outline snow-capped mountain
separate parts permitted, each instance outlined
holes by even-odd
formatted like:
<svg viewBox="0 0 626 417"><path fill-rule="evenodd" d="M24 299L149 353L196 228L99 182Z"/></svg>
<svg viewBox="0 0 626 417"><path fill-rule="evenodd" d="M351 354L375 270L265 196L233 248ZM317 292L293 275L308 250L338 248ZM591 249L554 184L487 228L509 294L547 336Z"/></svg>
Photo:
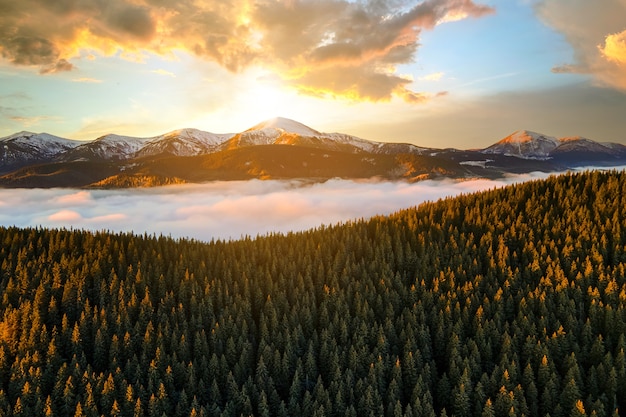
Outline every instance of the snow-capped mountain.
<svg viewBox="0 0 626 417"><path fill-rule="evenodd" d="M588 152L610 154L614 154L619 148L610 146L615 144L608 144L609 146L605 145L580 136L570 137L561 138L559 146L552 152L553 154L567 152Z"/></svg>
<svg viewBox="0 0 626 417"><path fill-rule="evenodd" d="M366 152L378 154L388 154L405 153L422 154L428 149L409 144L377 142L342 133L323 133L291 119L278 117L260 123L240 133L217 134L190 128L178 130L154 137L138 137L109 134L90 141L78 141L61 138L43 133L39 134L21 132L2 139L4 143L2 160L0 160L0 167L10 167L36 161L123 161L141 157L166 156L187 156L202 155L249 146L268 145L291 145L338 151L359 152Z"/></svg>
<svg viewBox="0 0 626 417"><path fill-rule="evenodd" d="M487 154L497 154L517 157L527 159L546 159L550 157L551 152L555 150L561 143L557 138L526 130L517 131L491 146L483 150L482 153Z"/></svg>
<svg viewBox="0 0 626 417"><path fill-rule="evenodd" d="M514 156L518 158L543 160L568 158L589 161L605 158L618 158L625 154L626 147L618 144L607 144L596 142L592 140L578 136L572 137L557 138L530 131L523 130L514 133L493 145L482 150L483 154Z"/></svg>
<svg viewBox="0 0 626 417"><path fill-rule="evenodd" d="M266 120L245 131L248 132L258 132L263 133L269 136L275 135L279 135L286 132L303 136L321 136L321 133L299 122L290 119L279 117Z"/></svg>
<svg viewBox="0 0 626 417"><path fill-rule="evenodd" d="M253 178L307 178L313 180L336 178L374 178L415 181L430 178L498 178L505 174L537 171L552 172L583 166L607 166L626 165L626 145L599 143L583 137L557 138L530 131L518 131L483 150L433 149L406 143L376 142L341 133L323 133L291 119L277 118L265 121L239 133L216 134L195 129L181 129L157 136L143 138L110 134L88 142L69 140L43 133L22 132L0 139L0 187L135 187L219 180L243 180Z"/></svg>
<svg viewBox="0 0 626 417"><path fill-rule="evenodd" d="M260 123L240 133L235 135L222 145L221 149L233 149L241 147L278 144L285 145L301 145L319 147L323 147L331 149L339 147L343 144L341 141L335 140L328 134L322 133L294 120L278 117Z"/></svg>
<svg viewBox="0 0 626 417"><path fill-rule="evenodd" d="M68 152L63 156L63 160L69 161L78 160L125 160L133 158L153 138L142 138L112 134L108 134L100 137L93 141L85 143L75 148Z"/></svg>
<svg viewBox="0 0 626 417"><path fill-rule="evenodd" d="M85 142L66 139L45 133L35 133L23 131L6 137L0 138L0 171L3 167L18 166L28 162L38 162L51 160L64 153L80 145Z"/></svg>
<svg viewBox="0 0 626 417"><path fill-rule="evenodd" d="M152 156L162 154L168 154L178 156L189 156L207 154L213 152L217 146L225 142L234 135L230 133L224 134L216 134L195 129L188 128L174 131L151 139L136 154L136 156Z"/></svg>
<svg viewBox="0 0 626 417"><path fill-rule="evenodd" d="M420 155L428 149L409 144L377 142L364 139L352 135L341 133L326 133L318 131L294 120L278 117L258 124L238 134L234 135L220 146L220 150L233 149L247 146L270 145L284 145L305 146L336 151L365 152L380 154L411 153Z"/></svg>

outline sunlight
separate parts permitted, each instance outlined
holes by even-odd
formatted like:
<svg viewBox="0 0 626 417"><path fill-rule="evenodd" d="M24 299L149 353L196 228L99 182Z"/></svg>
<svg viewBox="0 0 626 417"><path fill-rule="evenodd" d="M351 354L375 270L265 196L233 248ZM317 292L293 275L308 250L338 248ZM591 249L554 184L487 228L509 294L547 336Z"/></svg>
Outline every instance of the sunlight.
<svg viewBox="0 0 626 417"><path fill-rule="evenodd" d="M296 98L295 94L289 91L278 82L271 80L263 80L258 78L250 83L245 90L237 99L237 105L241 109L242 121L244 124L250 122L249 114L254 114L260 121L281 115L285 115L292 112L293 108L293 103Z"/></svg>
<svg viewBox="0 0 626 417"><path fill-rule="evenodd" d="M312 114L317 119L332 115L332 111L326 109L332 106L310 97L304 97L283 84L280 79L270 76L264 71L258 69L248 71L240 76L237 90L233 96L225 97L221 107L209 113L204 113L194 120L190 121L189 125L204 127L207 130L220 133L229 132L238 132L246 129L262 121L276 117L284 117L302 121L306 123L312 123Z"/></svg>

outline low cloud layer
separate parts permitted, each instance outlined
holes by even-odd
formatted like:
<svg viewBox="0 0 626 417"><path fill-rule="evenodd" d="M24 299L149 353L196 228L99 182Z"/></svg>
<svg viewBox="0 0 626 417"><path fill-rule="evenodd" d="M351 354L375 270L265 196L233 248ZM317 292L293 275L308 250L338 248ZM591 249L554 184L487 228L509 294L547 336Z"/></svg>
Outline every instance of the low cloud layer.
<svg viewBox="0 0 626 417"><path fill-rule="evenodd" d="M178 49L217 63L235 73L256 65L276 72L284 82L306 94L338 96L371 101L388 100L395 96L410 102L418 102L428 99L427 95L410 90L411 78L396 73L396 66L415 61L421 30L434 28L438 24L473 17L479 17L495 12L491 7L476 4L471 0L382 1L378 0L282 0L236 0L227 2L215 0L199 2L192 0L79 0L0 0L0 56L17 65L37 66L42 74L73 70L75 59L99 54L140 57L144 51L166 55Z"/></svg>
<svg viewBox="0 0 626 417"><path fill-rule="evenodd" d="M542 0L537 3L536 9L539 16L550 26L562 34L574 50L574 62L564 63L555 67L552 72L559 73L578 73L591 74L600 85L626 90L626 2L622 0L605 0L601 2L592 2L585 0Z"/></svg>
<svg viewBox="0 0 626 417"><path fill-rule="evenodd" d="M120 231L192 238L207 241L214 239L237 239L243 236L253 236L275 232L299 231L377 215L384 215L428 201L435 201L441 198L504 186L512 183L547 177L547 174L538 173L511 177L501 181L478 180L468 181L425 181L412 184L397 182L357 182L342 180L332 180L322 184L307 185L294 181L269 181L219 182L200 185L179 186L133 190L60 190L0 189L0 225L25 227L30 226Z"/></svg>

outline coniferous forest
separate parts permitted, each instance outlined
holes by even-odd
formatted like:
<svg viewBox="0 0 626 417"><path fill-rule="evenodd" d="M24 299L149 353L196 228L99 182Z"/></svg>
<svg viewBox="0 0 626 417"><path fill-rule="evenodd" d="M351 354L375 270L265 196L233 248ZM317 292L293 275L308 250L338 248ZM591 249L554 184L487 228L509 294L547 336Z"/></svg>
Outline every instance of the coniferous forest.
<svg viewBox="0 0 626 417"><path fill-rule="evenodd" d="M160 237L61 230L0 228L0 416L460 416L613 416L626 410L626 173L595 172L561 176L427 204L392 215L299 233L205 243Z"/></svg>

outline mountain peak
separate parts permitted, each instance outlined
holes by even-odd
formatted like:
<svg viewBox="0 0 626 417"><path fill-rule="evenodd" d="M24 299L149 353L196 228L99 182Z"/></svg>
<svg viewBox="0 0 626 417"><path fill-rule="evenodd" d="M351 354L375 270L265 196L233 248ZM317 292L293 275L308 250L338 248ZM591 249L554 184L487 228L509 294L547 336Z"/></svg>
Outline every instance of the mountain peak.
<svg viewBox="0 0 626 417"><path fill-rule="evenodd" d="M536 141L546 141L555 143L558 143L558 139L539 133L527 130L519 130L510 135L497 143L526 143Z"/></svg>
<svg viewBox="0 0 626 417"><path fill-rule="evenodd" d="M0 141L7 141L18 138L29 138L37 135L38 134L32 132L26 131L22 131L15 133L5 137L0 138Z"/></svg>
<svg viewBox="0 0 626 417"><path fill-rule="evenodd" d="M304 136L319 136L321 133L301 123L291 119L280 117L274 117L276 118L269 119L258 124L247 130L246 132L270 129L283 131L289 133L295 133Z"/></svg>
<svg viewBox="0 0 626 417"><path fill-rule="evenodd" d="M493 145L481 151L487 154L501 154L509 156L514 156L527 159L544 159L549 158L550 153L560 145L559 139L539 133L526 130L521 130L515 132Z"/></svg>

